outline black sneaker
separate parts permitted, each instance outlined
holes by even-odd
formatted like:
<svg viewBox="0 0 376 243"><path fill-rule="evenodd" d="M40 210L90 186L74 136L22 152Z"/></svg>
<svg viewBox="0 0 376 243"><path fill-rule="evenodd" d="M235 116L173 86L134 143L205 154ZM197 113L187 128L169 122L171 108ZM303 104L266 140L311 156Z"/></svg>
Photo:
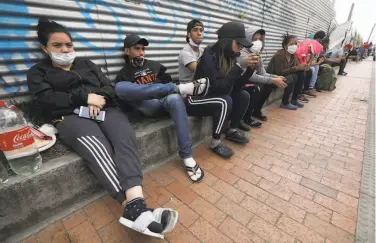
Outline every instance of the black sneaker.
<svg viewBox="0 0 376 243"><path fill-rule="evenodd" d="M254 113L253 116L254 117L262 121L267 121L267 116L266 116L262 113Z"/></svg>
<svg viewBox="0 0 376 243"><path fill-rule="evenodd" d="M344 72L340 72L339 74L338 72L338 75L345 76L348 74Z"/></svg>
<svg viewBox="0 0 376 243"><path fill-rule="evenodd" d="M253 128L260 128L262 125L262 123L254 120L253 119L249 119L251 120L245 121L246 124Z"/></svg>
<svg viewBox="0 0 376 243"><path fill-rule="evenodd" d="M237 130L233 131L235 132L227 132L226 136L226 140L227 139L236 143L244 144L249 143L249 139L244 132Z"/></svg>
<svg viewBox="0 0 376 243"><path fill-rule="evenodd" d="M210 148L213 152L222 157L226 159L227 159L234 155L234 151L230 148L225 145L225 144L221 142L220 144L213 148Z"/></svg>
<svg viewBox="0 0 376 243"><path fill-rule="evenodd" d="M240 129L244 131L248 131L247 132L251 130L251 126L249 125L243 121L241 121L239 126L239 130Z"/></svg>

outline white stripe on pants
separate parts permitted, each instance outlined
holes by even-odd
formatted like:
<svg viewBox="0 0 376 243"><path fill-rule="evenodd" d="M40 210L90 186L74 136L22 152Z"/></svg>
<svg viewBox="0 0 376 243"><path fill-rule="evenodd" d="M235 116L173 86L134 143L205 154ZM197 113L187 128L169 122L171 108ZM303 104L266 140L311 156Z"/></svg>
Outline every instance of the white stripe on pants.
<svg viewBox="0 0 376 243"><path fill-rule="evenodd" d="M118 192L122 190L121 186L120 186L118 178L115 169L115 173L110 169L111 165L110 163L106 161L105 157L100 155L95 149L94 146L95 146L93 140L89 141L90 137L86 136L88 137L84 137L78 138L76 139L87 148L90 152L101 169L114 188L116 192ZM114 169L113 166L112 169Z"/></svg>
<svg viewBox="0 0 376 243"><path fill-rule="evenodd" d="M220 134L221 131L227 115L227 102L225 99L219 98L211 98L198 100L194 100L190 97L189 96L188 101L190 105L210 104L221 104L221 114L220 118L219 123L215 132L216 134Z"/></svg>

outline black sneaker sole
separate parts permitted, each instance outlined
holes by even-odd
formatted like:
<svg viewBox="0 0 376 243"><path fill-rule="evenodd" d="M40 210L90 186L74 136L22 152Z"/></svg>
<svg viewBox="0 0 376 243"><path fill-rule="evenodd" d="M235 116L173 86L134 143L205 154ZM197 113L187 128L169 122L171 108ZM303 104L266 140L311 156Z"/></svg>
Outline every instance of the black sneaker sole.
<svg viewBox="0 0 376 243"><path fill-rule="evenodd" d="M233 139L229 137L226 137L226 139L235 143L241 144L245 144L249 143L249 139L248 138L245 140L240 140L242 141L234 139Z"/></svg>

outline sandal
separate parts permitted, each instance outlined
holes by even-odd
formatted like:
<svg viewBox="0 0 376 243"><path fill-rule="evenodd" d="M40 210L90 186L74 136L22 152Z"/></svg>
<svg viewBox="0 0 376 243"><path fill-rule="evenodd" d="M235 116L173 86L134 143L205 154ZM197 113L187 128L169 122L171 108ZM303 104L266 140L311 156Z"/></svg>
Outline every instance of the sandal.
<svg viewBox="0 0 376 243"><path fill-rule="evenodd" d="M196 165L194 167L186 166L185 164L185 168L191 181L195 183L201 182L204 177L204 172L196 162ZM196 173L200 170L201 171L201 175L198 179ZM196 176L197 179L196 180L191 177Z"/></svg>
<svg viewBox="0 0 376 243"><path fill-rule="evenodd" d="M154 209L153 214L156 221L162 225L163 230L161 234L164 234L172 231L176 225L178 220L178 212L172 209L168 208L156 208L158 209Z"/></svg>
<svg viewBox="0 0 376 243"><path fill-rule="evenodd" d="M144 212L134 221L127 219L124 217L120 217L119 222L120 223L125 226L136 231L146 235L162 239L164 239L164 235L159 233L152 232L148 227L150 225L154 222L155 223L157 223L154 215L152 211L147 211L145 212Z"/></svg>
<svg viewBox="0 0 376 243"><path fill-rule="evenodd" d="M192 82L194 85L195 86L193 90L193 96L206 96L208 92L210 86L210 82L208 78L203 78L196 80L192 81ZM206 84L205 89L204 87L203 91L201 85L205 83Z"/></svg>

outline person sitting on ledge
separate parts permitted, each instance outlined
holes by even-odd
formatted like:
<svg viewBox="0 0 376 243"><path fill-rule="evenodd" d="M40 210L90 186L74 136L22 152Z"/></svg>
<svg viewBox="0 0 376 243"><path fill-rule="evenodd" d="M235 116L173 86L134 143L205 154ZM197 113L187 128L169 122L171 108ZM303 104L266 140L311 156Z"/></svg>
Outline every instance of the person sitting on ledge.
<svg viewBox="0 0 376 243"><path fill-rule="evenodd" d="M28 86L36 102L56 125L61 140L81 157L102 185L114 199L124 206L124 211L119 220L120 223L141 233L160 238L166 233L172 231L176 224L178 216L177 211L162 208L152 209L148 208L145 202L141 185L143 177L138 150L136 144L136 137L126 115L117 108L114 102L115 94L114 88L110 80L104 75L99 67L89 60L77 58L74 49L73 40L68 30L60 24L44 19L40 19L37 28L38 37L42 50L47 56L44 60L31 67L27 75ZM80 107L88 108L89 116L84 118L77 114ZM105 116L102 121L97 121L96 117L104 110Z"/></svg>

